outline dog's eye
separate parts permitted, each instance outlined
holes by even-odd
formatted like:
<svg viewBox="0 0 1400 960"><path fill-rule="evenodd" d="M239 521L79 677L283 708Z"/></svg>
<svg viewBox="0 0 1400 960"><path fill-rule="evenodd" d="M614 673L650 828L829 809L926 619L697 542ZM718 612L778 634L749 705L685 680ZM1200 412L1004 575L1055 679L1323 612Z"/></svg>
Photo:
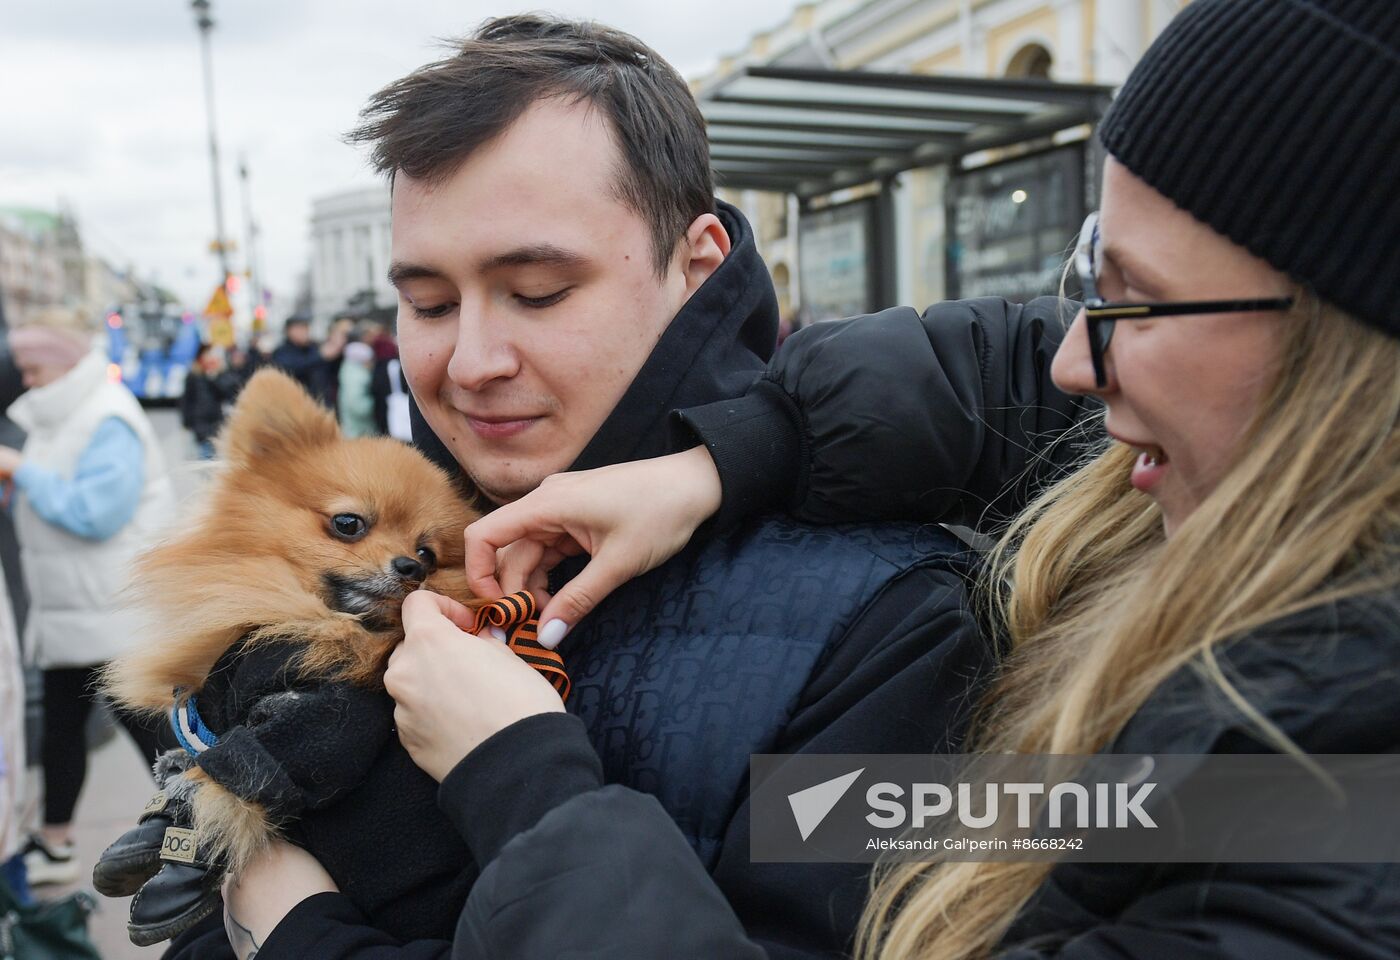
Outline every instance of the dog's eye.
<svg viewBox="0 0 1400 960"><path fill-rule="evenodd" d="M347 513L334 515L331 521L331 531L337 538L350 542L361 539L368 531L369 525L365 519L358 515Z"/></svg>
<svg viewBox="0 0 1400 960"><path fill-rule="evenodd" d="M435 567L437 558L433 550L425 546L418 548L417 555L424 565L428 567Z"/></svg>

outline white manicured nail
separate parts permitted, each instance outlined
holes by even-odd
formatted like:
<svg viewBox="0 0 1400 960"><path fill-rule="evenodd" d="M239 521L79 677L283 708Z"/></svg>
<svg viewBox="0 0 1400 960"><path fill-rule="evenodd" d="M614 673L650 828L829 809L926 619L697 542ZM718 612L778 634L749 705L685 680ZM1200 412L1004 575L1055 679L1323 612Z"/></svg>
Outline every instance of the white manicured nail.
<svg viewBox="0 0 1400 960"><path fill-rule="evenodd" d="M538 641L544 647L551 650L555 649L567 634L569 628L567 622L556 618L547 622L538 634Z"/></svg>
<svg viewBox="0 0 1400 960"><path fill-rule="evenodd" d="M508 637L505 631L500 627L492 625L489 629L491 636L498 641L502 643L508 643Z"/></svg>

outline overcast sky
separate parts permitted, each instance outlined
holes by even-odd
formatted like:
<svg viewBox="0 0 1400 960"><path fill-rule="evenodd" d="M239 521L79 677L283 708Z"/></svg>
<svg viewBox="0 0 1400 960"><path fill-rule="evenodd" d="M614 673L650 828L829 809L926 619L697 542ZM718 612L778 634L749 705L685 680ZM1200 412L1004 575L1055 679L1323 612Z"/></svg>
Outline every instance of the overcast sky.
<svg viewBox="0 0 1400 960"><path fill-rule="evenodd" d="M53 209L62 201L76 214L87 247L120 267L131 265L196 306L209 296L217 273L207 247L215 232L198 36L187 0L0 0L0 203ZM260 257L265 277L277 296L274 318L289 309L297 275L307 266L310 201L315 196L374 183L361 152L340 142L369 95L382 85L443 54L435 40L464 34L487 16L537 9L602 20L642 37L689 78L705 71L722 55L743 48L752 34L783 21L797 0L710 0L695 4L645 0L557 0L548 4L494 4L477 0L213 0L215 89L227 232L243 247L244 221L237 171L238 157L247 156L255 215L262 228Z"/></svg>

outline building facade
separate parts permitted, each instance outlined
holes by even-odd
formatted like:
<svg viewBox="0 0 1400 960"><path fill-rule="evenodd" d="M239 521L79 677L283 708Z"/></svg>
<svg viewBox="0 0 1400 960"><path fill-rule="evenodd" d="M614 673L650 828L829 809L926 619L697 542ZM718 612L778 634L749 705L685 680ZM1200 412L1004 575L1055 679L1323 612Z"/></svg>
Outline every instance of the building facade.
<svg viewBox="0 0 1400 960"><path fill-rule="evenodd" d="M387 183L322 196L312 201L311 231L310 300L313 328L318 335L324 332L330 322L340 315L368 315L392 308L398 303L396 293L386 280L390 259L390 197Z"/></svg>
<svg viewBox="0 0 1400 960"><path fill-rule="evenodd" d="M859 313L897 302L922 306L950 296L1033 295L1055 281L1077 221L1096 199L1098 170L1088 123L1020 144L977 152L819 196L782 195L753 189L725 190L721 176L721 195L742 208L754 224L760 249L774 276L786 318L803 322ZM750 67L811 68L915 75L1029 79L1116 87L1186 0L822 0L799 4L785 22L752 38L744 50L722 59L714 72L691 83L701 101ZM876 229L872 209L886 203L892 223Z"/></svg>
<svg viewBox="0 0 1400 960"><path fill-rule="evenodd" d="M4 297L5 317L9 325L16 326L29 322L41 312L52 307L86 308L86 263L77 225L71 216L32 208L0 207L0 296Z"/></svg>

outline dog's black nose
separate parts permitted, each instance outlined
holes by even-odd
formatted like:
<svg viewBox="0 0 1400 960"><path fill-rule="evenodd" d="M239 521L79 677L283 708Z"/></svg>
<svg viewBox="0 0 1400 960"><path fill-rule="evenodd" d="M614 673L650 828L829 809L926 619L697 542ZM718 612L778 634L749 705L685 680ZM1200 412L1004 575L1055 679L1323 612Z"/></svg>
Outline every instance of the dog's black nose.
<svg viewBox="0 0 1400 960"><path fill-rule="evenodd" d="M392 566L395 573L406 579L414 581L422 581L426 575L422 564L412 558L404 556L398 556L392 562Z"/></svg>

